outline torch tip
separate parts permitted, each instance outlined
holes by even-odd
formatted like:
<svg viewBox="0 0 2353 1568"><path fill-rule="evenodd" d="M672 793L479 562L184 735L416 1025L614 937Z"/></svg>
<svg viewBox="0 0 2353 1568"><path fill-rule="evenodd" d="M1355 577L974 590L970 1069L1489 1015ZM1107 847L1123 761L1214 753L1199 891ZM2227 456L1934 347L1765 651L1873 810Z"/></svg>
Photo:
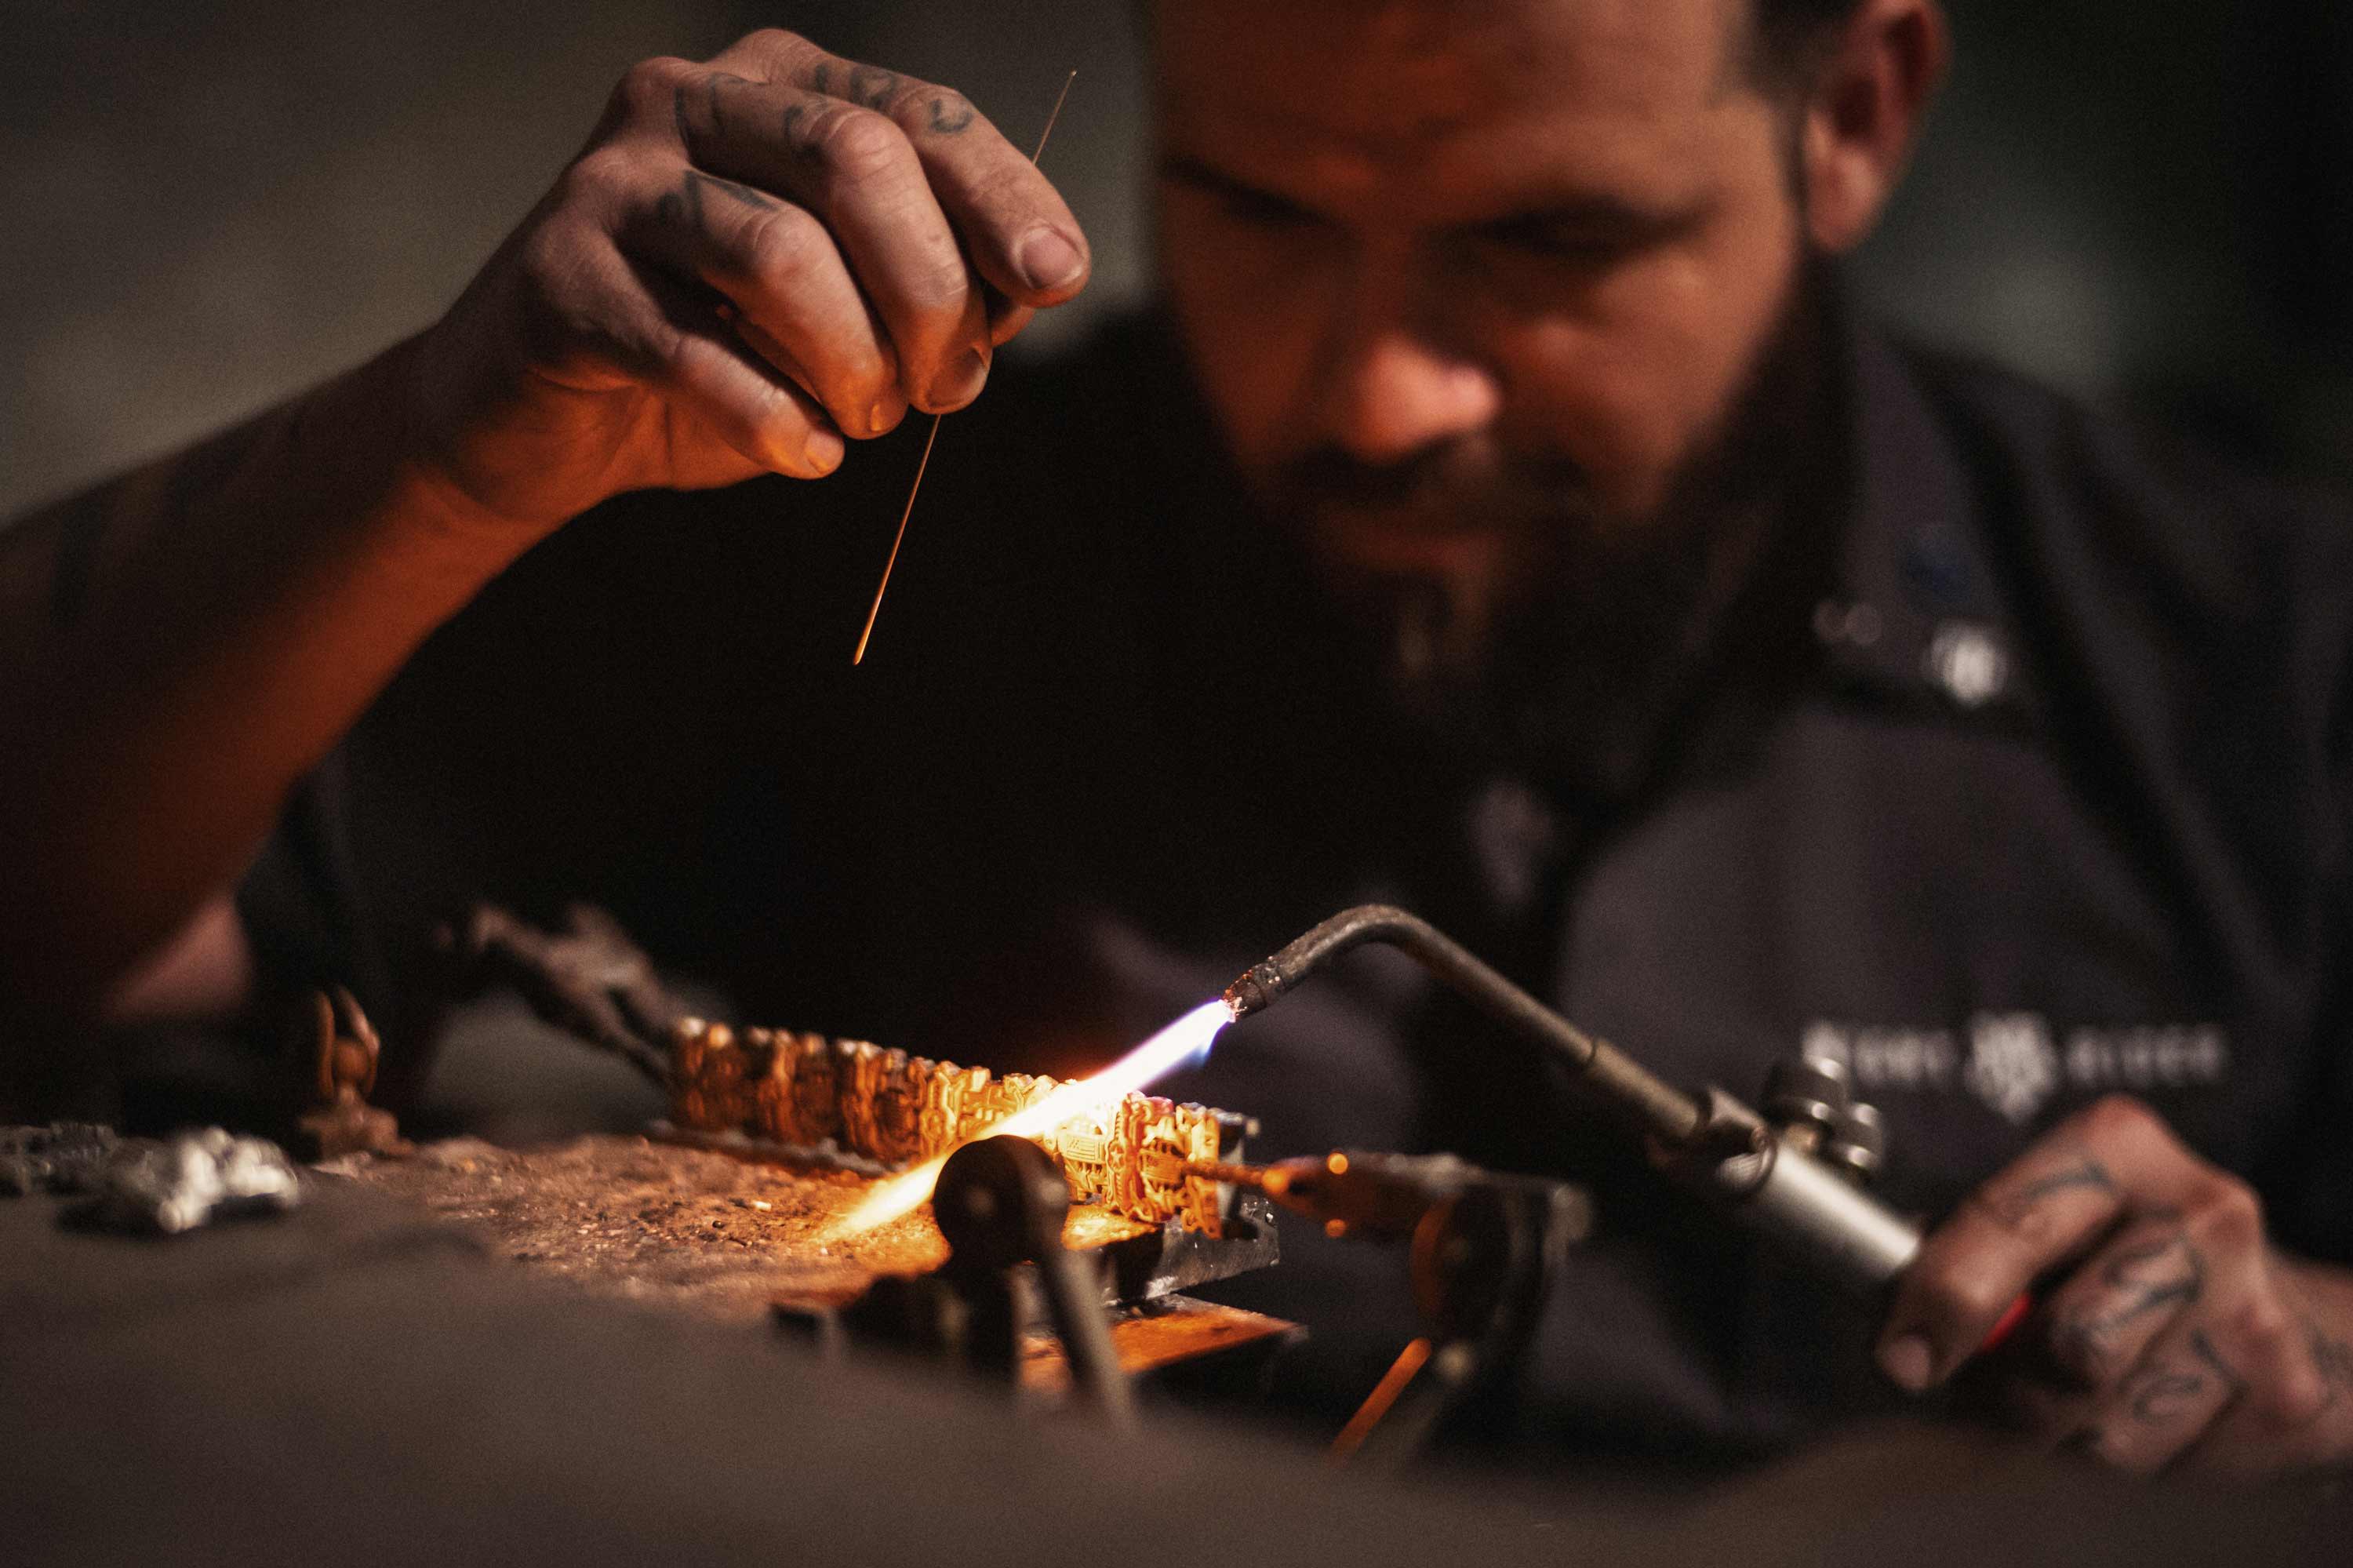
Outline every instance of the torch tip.
<svg viewBox="0 0 2353 1568"><path fill-rule="evenodd" d="M1277 978L1264 962L1253 967L1231 984L1223 994L1223 1001L1231 1020L1237 1022L1263 1009L1272 1001L1280 988Z"/></svg>

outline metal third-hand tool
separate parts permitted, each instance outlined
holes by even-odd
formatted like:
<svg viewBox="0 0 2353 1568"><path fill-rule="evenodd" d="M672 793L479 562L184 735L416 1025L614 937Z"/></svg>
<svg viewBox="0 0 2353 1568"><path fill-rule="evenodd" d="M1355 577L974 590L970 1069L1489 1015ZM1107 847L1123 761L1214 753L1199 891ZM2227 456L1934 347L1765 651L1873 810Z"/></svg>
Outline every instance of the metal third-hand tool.
<svg viewBox="0 0 2353 1568"><path fill-rule="evenodd" d="M1407 1244L1409 1279L1424 1332L1409 1342L1334 1442L1334 1456L1393 1468L1412 1457L1451 1408L1513 1365L1535 1329L1568 1247L1589 1231L1591 1208L1584 1192L1564 1181L1485 1171L1449 1154L1414 1156L1347 1150L1262 1165L1198 1161L1190 1169L1237 1189L1251 1191L1322 1224L1328 1235Z"/></svg>

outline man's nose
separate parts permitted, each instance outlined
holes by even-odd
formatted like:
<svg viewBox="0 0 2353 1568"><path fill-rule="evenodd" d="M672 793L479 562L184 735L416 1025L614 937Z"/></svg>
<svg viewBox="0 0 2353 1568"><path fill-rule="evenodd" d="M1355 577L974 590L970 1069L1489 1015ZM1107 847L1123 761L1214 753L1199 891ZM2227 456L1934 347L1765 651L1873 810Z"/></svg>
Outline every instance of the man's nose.
<svg viewBox="0 0 2353 1568"><path fill-rule="evenodd" d="M1322 436L1367 464L1387 464L1487 427L1502 407L1502 387L1493 374L1477 362L1449 351L1405 327L1394 324L1350 334L1328 373L1322 399Z"/></svg>

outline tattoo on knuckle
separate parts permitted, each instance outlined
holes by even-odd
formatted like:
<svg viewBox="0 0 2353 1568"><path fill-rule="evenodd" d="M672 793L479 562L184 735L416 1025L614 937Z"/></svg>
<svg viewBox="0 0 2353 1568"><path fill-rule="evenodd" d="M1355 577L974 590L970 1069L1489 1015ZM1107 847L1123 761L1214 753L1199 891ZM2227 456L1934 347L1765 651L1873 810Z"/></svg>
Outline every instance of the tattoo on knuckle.
<svg viewBox="0 0 2353 1568"><path fill-rule="evenodd" d="M725 117L722 101L722 90L752 86L745 78L724 71L712 71L704 78L703 88L704 112L713 135L723 136L727 133ZM685 89L681 83L677 100L680 127L682 140L686 134L687 123L684 109Z"/></svg>
<svg viewBox="0 0 2353 1568"><path fill-rule="evenodd" d="M710 225L710 207L705 193L760 214L780 214L786 209L781 202L761 191L691 167L683 172L678 188L665 193L655 202L656 216L669 226L704 231Z"/></svg>
<svg viewBox="0 0 2353 1568"><path fill-rule="evenodd" d="M2206 1374L2179 1365L2153 1367L2137 1375L2126 1387L2122 1400L2135 1421L2146 1425L2168 1424L2191 1408L2209 1386Z"/></svg>
<svg viewBox="0 0 2353 1568"><path fill-rule="evenodd" d="M2235 1397L2248 1390L2248 1381L2239 1369L2221 1354L2203 1329L2193 1329L2188 1339L2193 1355L2221 1384L2231 1396Z"/></svg>
<svg viewBox="0 0 2353 1568"><path fill-rule="evenodd" d="M1987 1207L1996 1217L2014 1229L2025 1225L2044 1203L2061 1194L2084 1192L2112 1195L2119 1190L2113 1177L2101 1162L2084 1154L2056 1169L1987 1196Z"/></svg>
<svg viewBox="0 0 2353 1568"><path fill-rule="evenodd" d="M2068 1366L2095 1379L2105 1375L2105 1369L2125 1348L2127 1330L2166 1309L2185 1308L2200 1300L2205 1289L2206 1273L2201 1255L2177 1231L2117 1248L2099 1269L2097 1293L2053 1335L2053 1350Z"/></svg>
<svg viewBox="0 0 2353 1568"><path fill-rule="evenodd" d="M784 205L767 194L735 181L708 175L697 170L689 170L687 179L691 185L717 192L740 204L765 212L781 212Z"/></svg>
<svg viewBox="0 0 2353 1568"><path fill-rule="evenodd" d="M2202 1255L2177 1225L2161 1234L2131 1245L2120 1247L2103 1270L2108 1284L2126 1293L2127 1304L2141 1311L2171 1303L2195 1301L2203 1294L2206 1271Z"/></svg>
<svg viewBox="0 0 2353 1568"><path fill-rule="evenodd" d="M810 110L808 104L797 102L787 106L782 114L781 135L786 147L795 154L806 155L815 150L817 140L809 124Z"/></svg>
<svg viewBox="0 0 2353 1568"><path fill-rule="evenodd" d="M901 90L902 79L898 74L886 69L864 64L852 65L848 79L847 95L852 101L871 110L884 111Z"/></svg>
<svg viewBox="0 0 2353 1568"><path fill-rule="evenodd" d="M2331 1334L2316 1320L2306 1324L2306 1341L2313 1363L2327 1390L2329 1404L2353 1390L2353 1343Z"/></svg>
<svg viewBox="0 0 2353 1568"><path fill-rule="evenodd" d="M961 134L975 122L977 112L970 101L958 93L948 92L933 97L927 106L927 122L929 129L934 133L950 136Z"/></svg>

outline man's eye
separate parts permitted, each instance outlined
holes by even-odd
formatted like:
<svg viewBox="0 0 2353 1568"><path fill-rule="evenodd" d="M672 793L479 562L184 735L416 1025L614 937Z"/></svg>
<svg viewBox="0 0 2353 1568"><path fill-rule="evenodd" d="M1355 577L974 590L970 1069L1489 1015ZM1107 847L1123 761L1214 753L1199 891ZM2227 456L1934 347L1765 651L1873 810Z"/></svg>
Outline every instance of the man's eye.
<svg viewBox="0 0 2353 1568"><path fill-rule="evenodd" d="M1497 225L1482 231L1480 237L1494 246L1528 257L1587 267L1605 267L1624 259L1641 248L1641 238L1618 229L1599 228L1588 225L1532 222Z"/></svg>
<svg viewBox="0 0 2353 1568"><path fill-rule="evenodd" d="M1314 215L1288 201L1269 194L1243 189L1229 189L1219 193L1221 204L1228 217L1239 222L1260 228L1301 228L1314 222Z"/></svg>

